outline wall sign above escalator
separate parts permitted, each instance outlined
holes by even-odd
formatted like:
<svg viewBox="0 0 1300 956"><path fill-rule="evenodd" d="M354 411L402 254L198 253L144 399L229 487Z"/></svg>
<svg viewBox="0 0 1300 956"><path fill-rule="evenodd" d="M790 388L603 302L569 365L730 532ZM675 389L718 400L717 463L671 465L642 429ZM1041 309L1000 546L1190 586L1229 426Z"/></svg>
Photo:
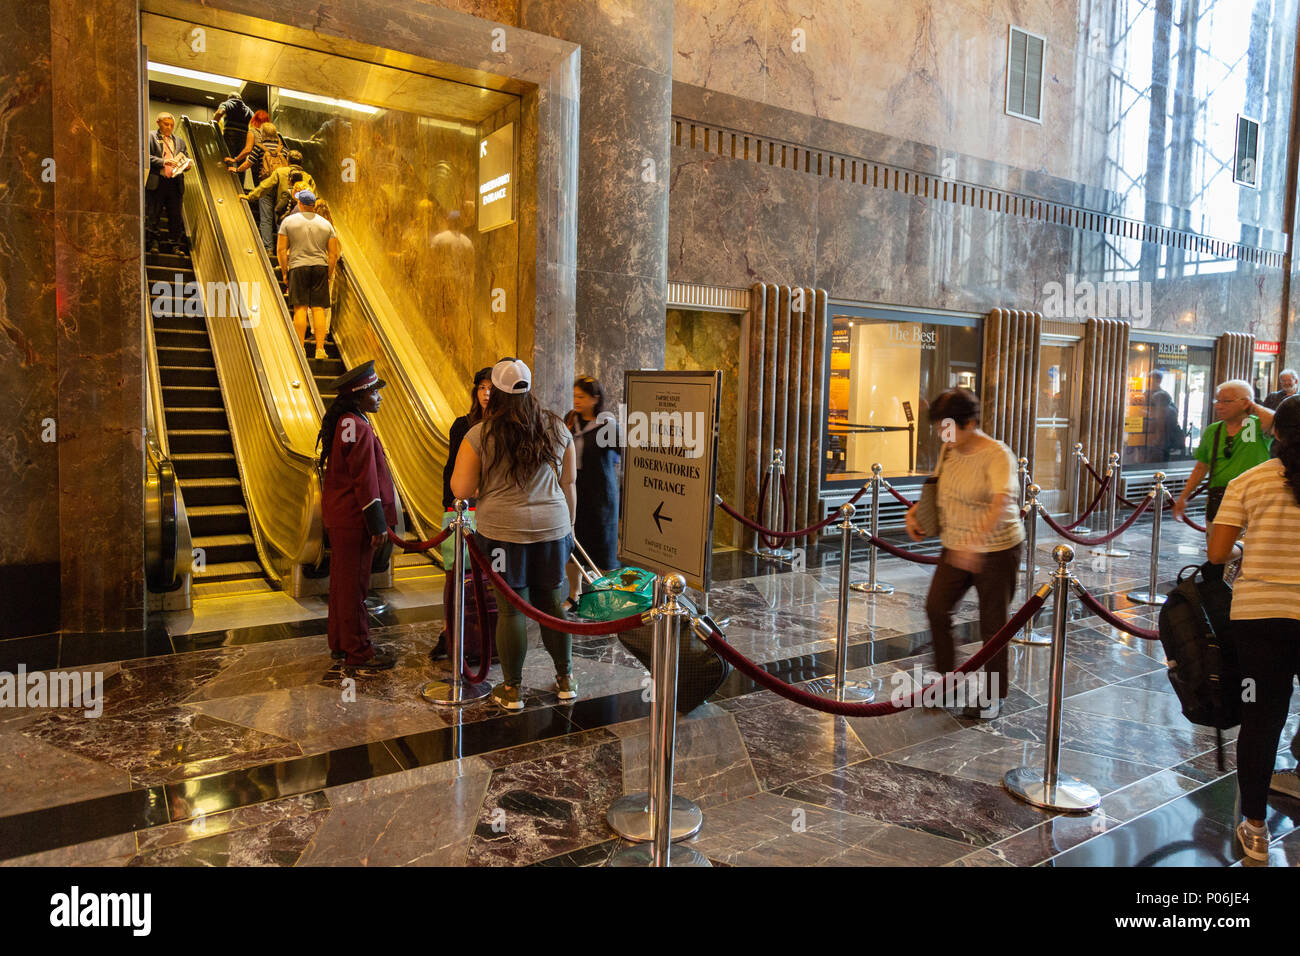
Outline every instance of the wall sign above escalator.
<svg viewBox="0 0 1300 956"><path fill-rule="evenodd" d="M477 209L477 231L482 233L513 223L515 219L514 145L514 123L509 123L480 140Z"/></svg>

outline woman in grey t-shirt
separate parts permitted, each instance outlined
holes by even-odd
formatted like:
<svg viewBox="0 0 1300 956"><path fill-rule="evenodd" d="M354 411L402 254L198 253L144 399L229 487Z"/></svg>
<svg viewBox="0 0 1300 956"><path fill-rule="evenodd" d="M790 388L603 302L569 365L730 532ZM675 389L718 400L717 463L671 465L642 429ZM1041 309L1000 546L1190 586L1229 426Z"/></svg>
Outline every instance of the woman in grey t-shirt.
<svg viewBox="0 0 1300 956"><path fill-rule="evenodd" d="M541 408L531 391L531 372L523 362L509 357L498 362L491 371L492 391L483 420L469 429L457 455L450 487L458 499L477 498L476 520L478 545L494 562L510 588L547 615L562 617L564 570L573 546L572 525L575 508L576 462L571 434L556 415ZM504 681L493 690L492 699L507 710L522 710L520 687L527 648L526 619L499 594L496 640ZM572 672L572 635L542 628L543 643L556 666L556 693L561 700L572 700L578 695Z"/></svg>

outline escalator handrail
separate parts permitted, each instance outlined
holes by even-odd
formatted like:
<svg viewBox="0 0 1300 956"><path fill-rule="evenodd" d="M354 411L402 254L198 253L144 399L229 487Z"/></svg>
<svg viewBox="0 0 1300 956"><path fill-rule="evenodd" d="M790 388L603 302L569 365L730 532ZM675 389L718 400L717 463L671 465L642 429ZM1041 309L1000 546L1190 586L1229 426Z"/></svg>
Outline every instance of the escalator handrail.
<svg viewBox="0 0 1300 956"><path fill-rule="evenodd" d="M268 381L257 343L248 319L250 313L241 290L236 286L236 301L241 321L242 339L261 398L256 404L274 439L271 443L274 452L284 461L302 470L309 486L315 473L315 458L294 448L280 418L276 402ZM193 167L197 172L202 200L198 204L212 232L217 254L228 279L237 275L224 232L218 226L213 207L214 200L203 163L196 159ZM250 517L254 543L261 565L271 579L278 584L286 578L268 552L268 545L259 516L259 510L241 480L241 489ZM240 441L232 420L231 435L241 476L246 471ZM314 409L320 414L321 402L313 379L308 372L304 378L314 400ZM279 314L292 326L276 281L273 285ZM188 116L182 116L182 122L190 143L195 144L193 125ZM271 545L282 552L289 567L297 561L298 555ZM221 379L221 367L218 362L218 374ZM296 360L301 367L303 358ZM223 391L228 385L222 381Z"/></svg>
<svg viewBox="0 0 1300 956"><path fill-rule="evenodd" d="M313 459L294 449L281 420L249 322L250 313L241 290L237 288L236 300L244 338L248 346L252 364L263 399L262 407L281 446L289 456L309 462ZM202 205L217 241L217 248L227 275L233 277L236 273L225 235L218 227L211 207L213 199L203 164L197 161L192 165L197 172L205 201ZM297 361L304 374L303 382L314 397L317 412L321 413L323 408L310 370L304 366L305 358ZM291 328L293 323L280 294L272 297L277 302L278 312ZM189 142L193 143L192 123L187 115L182 117ZM251 225L251 211L241 202ZM272 285L278 292L279 284L271 274Z"/></svg>
<svg viewBox="0 0 1300 956"><path fill-rule="evenodd" d="M252 234L258 237L258 246L261 250L258 260L270 285L277 293L275 297L278 304L278 311L287 327L295 338L297 334L283 295L279 294L280 284L269 255L261 244L258 227L252 213L250 203L241 201L244 217ZM324 406L304 349L296 349L294 356L299 367L303 382L308 383L309 393L313 396L318 414L324 416ZM286 283L289 277L285 275Z"/></svg>

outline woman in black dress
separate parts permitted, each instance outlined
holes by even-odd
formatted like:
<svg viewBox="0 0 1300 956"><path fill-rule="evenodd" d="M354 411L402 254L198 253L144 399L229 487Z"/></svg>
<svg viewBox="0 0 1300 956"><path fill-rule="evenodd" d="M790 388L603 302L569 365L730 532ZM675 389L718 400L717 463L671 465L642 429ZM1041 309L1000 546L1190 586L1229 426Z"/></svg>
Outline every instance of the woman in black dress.
<svg viewBox="0 0 1300 956"><path fill-rule="evenodd" d="M457 454L464 438L471 427L482 420L491 394L491 367L484 367L476 373L470 390L471 404L467 413L454 420L449 433L449 451L443 474L443 490L444 518L442 527L446 528L454 516L455 497L451 490L450 483ZM449 536L440 547L440 553L447 576L444 598L446 620L450 620L451 604L454 599L454 582L451 575L454 559L454 536ZM447 633L444 626L429 657L436 662L447 657ZM471 662L471 666L476 666L477 662ZM474 503L470 501L471 512Z"/></svg>
<svg viewBox="0 0 1300 956"><path fill-rule="evenodd" d="M619 460L617 420L613 414L603 410L604 396L599 382L590 376L581 376L574 383L574 407L565 418L574 438L577 463L575 537L601 571L608 572L616 568L619 498L616 470ZM576 566L571 563L568 569L571 609L581 591L581 577Z"/></svg>

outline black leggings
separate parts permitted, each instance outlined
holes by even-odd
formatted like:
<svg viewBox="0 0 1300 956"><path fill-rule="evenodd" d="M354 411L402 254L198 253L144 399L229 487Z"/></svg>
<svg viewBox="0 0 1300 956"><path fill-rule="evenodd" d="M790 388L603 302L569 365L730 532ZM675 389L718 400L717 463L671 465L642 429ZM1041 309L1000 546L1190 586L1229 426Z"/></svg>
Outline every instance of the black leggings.
<svg viewBox="0 0 1300 956"><path fill-rule="evenodd" d="M1241 725L1237 743L1238 780L1243 814L1250 819L1263 819L1267 811L1267 795L1278 749L1280 734L1286 722L1294 677L1300 674L1300 620L1288 619L1233 620L1232 629L1243 681L1254 680L1253 695L1244 694Z"/></svg>

